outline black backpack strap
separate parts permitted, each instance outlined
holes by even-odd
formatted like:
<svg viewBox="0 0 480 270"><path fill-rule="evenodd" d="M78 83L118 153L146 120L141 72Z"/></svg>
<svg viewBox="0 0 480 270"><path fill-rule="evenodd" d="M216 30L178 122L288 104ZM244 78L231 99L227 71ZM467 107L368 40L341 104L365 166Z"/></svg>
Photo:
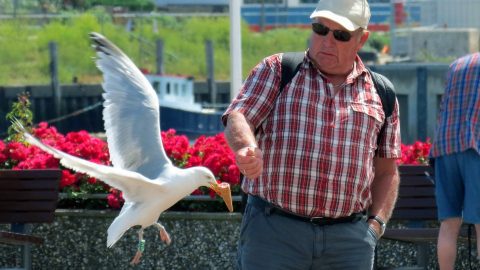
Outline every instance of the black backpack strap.
<svg viewBox="0 0 480 270"><path fill-rule="evenodd" d="M370 73L375 87L380 97L382 103L382 107L385 115L385 120L386 122L386 118L391 116L395 105L396 96L393 84L391 82L388 78L381 74L374 72L367 68L368 72ZM380 131L377 138L377 145L379 145L380 138L382 137L385 129L385 123L384 122Z"/></svg>
<svg viewBox="0 0 480 270"><path fill-rule="evenodd" d="M283 53L281 63L281 79L279 91L277 97L281 93L286 85L291 81L298 71L303 60L305 56L305 52L301 51L303 52L287 52Z"/></svg>
<svg viewBox="0 0 480 270"><path fill-rule="evenodd" d="M390 80L386 77L380 73L374 72L367 68L370 73L375 87L381 99L383 110L386 117L391 116L395 105L396 94L395 93L394 87Z"/></svg>

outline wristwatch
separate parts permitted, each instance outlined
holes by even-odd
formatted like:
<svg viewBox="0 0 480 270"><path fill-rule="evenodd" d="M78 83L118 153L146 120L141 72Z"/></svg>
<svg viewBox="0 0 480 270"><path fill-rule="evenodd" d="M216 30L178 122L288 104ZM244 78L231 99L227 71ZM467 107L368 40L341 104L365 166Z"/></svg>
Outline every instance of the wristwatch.
<svg viewBox="0 0 480 270"><path fill-rule="evenodd" d="M386 227L386 223L378 216L369 216L368 219L369 221L370 219L374 220L380 225L381 229L381 235L383 235L385 231Z"/></svg>

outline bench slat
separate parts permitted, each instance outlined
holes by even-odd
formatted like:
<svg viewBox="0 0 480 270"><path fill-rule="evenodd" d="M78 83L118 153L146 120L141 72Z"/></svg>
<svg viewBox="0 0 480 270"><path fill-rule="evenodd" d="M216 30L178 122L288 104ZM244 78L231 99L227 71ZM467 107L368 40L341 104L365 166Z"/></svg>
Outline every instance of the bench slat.
<svg viewBox="0 0 480 270"><path fill-rule="evenodd" d="M408 242L416 242L435 241L437 238L439 230L438 228L390 228L386 230L382 238L393 240Z"/></svg>
<svg viewBox="0 0 480 270"><path fill-rule="evenodd" d="M399 191L399 198L412 197L434 197L435 195L435 191L433 187L433 185L429 186L419 186L415 187L413 186L400 186Z"/></svg>
<svg viewBox="0 0 480 270"><path fill-rule="evenodd" d="M436 209L429 208L421 209L423 208L418 209L414 208L402 209L398 209L397 207L393 213L391 219L394 220L437 220L437 214Z"/></svg>
<svg viewBox="0 0 480 270"><path fill-rule="evenodd" d="M49 211L39 212L8 212L0 211L0 223L49 223L53 222L54 218L54 212Z"/></svg>
<svg viewBox="0 0 480 270"><path fill-rule="evenodd" d="M9 211L13 212L18 211L33 211L31 212L40 211L53 211L56 209L57 201L55 200L51 200L49 201L7 201L9 202L0 201L0 211Z"/></svg>
<svg viewBox="0 0 480 270"><path fill-rule="evenodd" d="M44 242L43 238L30 235L22 234L17 233L0 231L0 243L19 245L27 243L32 244L41 244Z"/></svg>
<svg viewBox="0 0 480 270"><path fill-rule="evenodd" d="M439 228L390 228L386 230L382 238L392 240L396 240L398 241L419 243L422 242L436 242L439 232ZM464 225L460 231L459 236L462 239L468 239L468 228ZM475 240L476 234L475 229L472 229L472 233L471 238Z"/></svg>
<svg viewBox="0 0 480 270"><path fill-rule="evenodd" d="M396 202L395 208L400 208L398 209L405 208L430 208L433 210L431 211L436 211L436 202L434 198L430 197L422 198L424 197L420 198L402 198L398 199L397 204Z"/></svg>
<svg viewBox="0 0 480 270"><path fill-rule="evenodd" d="M399 171L401 175L419 175L427 173L431 175L435 174L433 168L429 166L417 165L402 165L400 166L399 167Z"/></svg>
<svg viewBox="0 0 480 270"><path fill-rule="evenodd" d="M18 179L56 179L60 177L62 173L61 170L55 169L45 169L37 170L33 169L35 170L0 170L0 180L7 179L13 179L11 178Z"/></svg>
<svg viewBox="0 0 480 270"><path fill-rule="evenodd" d="M31 189L40 190L56 190L58 187L58 183L51 178L49 179L34 179L36 180L26 179L0 179L0 190L33 190Z"/></svg>
<svg viewBox="0 0 480 270"><path fill-rule="evenodd" d="M400 175L400 182L401 186L427 186L431 187L433 183L432 179L429 178L432 176L418 175Z"/></svg>
<svg viewBox="0 0 480 270"><path fill-rule="evenodd" d="M44 190L24 190L20 192L16 192L0 190L0 201L20 201L24 200L25 201L48 200L58 200L58 192L56 191Z"/></svg>

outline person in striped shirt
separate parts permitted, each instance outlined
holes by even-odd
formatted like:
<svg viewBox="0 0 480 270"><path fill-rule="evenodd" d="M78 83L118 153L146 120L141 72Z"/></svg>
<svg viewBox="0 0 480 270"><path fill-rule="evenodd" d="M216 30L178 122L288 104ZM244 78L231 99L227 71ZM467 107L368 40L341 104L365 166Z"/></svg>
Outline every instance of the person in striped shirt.
<svg viewBox="0 0 480 270"><path fill-rule="evenodd" d="M430 156L434 159L435 174L436 198L440 223L440 230L438 238L437 249L439 265L441 270L453 269L456 260L457 240L462 221L471 224L475 224L477 235L477 251L480 251L480 202L478 198L480 193L480 76L480 52L461 57L450 64L447 76L446 88L442 99L437 121L437 127L431 150Z"/></svg>
<svg viewBox="0 0 480 270"><path fill-rule="evenodd" d="M399 179L396 161L401 156L400 145L400 127L398 103L396 99L392 115L386 118L370 74L359 57L358 52L370 36L367 28L370 16L367 0L321 0L312 15L312 32L309 46L296 74L279 94L282 53L267 57L252 69L239 92L222 117L227 141L235 154L238 167L245 177L242 183L242 190L249 195L241 226L238 253L238 269L372 269L375 247L391 214L397 196ZM383 125L385 131L378 136Z"/></svg>

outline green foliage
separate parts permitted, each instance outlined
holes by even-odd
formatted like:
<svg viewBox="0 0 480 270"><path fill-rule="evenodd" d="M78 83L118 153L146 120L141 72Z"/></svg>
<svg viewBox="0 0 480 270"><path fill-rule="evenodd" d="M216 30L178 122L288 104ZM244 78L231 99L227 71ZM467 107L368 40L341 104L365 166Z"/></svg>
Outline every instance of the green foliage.
<svg viewBox="0 0 480 270"><path fill-rule="evenodd" d="M24 92L18 95L18 101L13 103L12 106L11 111L6 114L6 119L10 122L19 121L30 133L33 123L33 114L30 108L29 94ZM23 136L16 131L12 124L7 129L8 136L5 140L5 142L17 141L18 142L23 142Z"/></svg>
<svg viewBox="0 0 480 270"><path fill-rule="evenodd" d="M35 13L55 13L71 9L72 10L88 10L97 6L120 7L133 11L147 11L154 9L154 0L71 0L67 1L51 0L0 0L0 12L11 14L15 12L18 14Z"/></svg>
<svg viewBox="0 0 480 270"><path fill-rule="evenodd" d="M198 81L207 77L205 46L205 40L212 40L214 51L215 79L220 80L228 80L230 76L230 55L229 51L230 29L229 18L224 16L200 17L175 17L158 15L134 19L134 29L131 33L126 30L127 18L112 18L103 8L99 7L84 13L69 12L64 19L50 20L41 27L37 21L15 20L3 21L0 25L0 75L0 85L31 84L46 84L50 82L50 69L49 42L57 42L59 69L59 79L61 83L71 83L74 77L81 83L99 83L101 79L100 74L92 60L95 54L90 45L88 34L93 31L102 33L119 47L141 68L156 72L155 42L159 39L164 40L164 65L167 74L178 74L194 76ZM241 27L243 77L265 56L286 51L299 51L307 48L308 40L311 33L310 29L288 28L279 29L258 33L249 31L247 23L243 23ZM388 36L372 33L369 46L377 50L388 42Z"/></svg>
<svg viewBox="0 0 480 270"><path fill-rule="evenodd" d="M370 35L366 45L376 51L380 51L384 48L383 47L390 44L390 37L388 34L384 33L370 32Z"/></svg>

